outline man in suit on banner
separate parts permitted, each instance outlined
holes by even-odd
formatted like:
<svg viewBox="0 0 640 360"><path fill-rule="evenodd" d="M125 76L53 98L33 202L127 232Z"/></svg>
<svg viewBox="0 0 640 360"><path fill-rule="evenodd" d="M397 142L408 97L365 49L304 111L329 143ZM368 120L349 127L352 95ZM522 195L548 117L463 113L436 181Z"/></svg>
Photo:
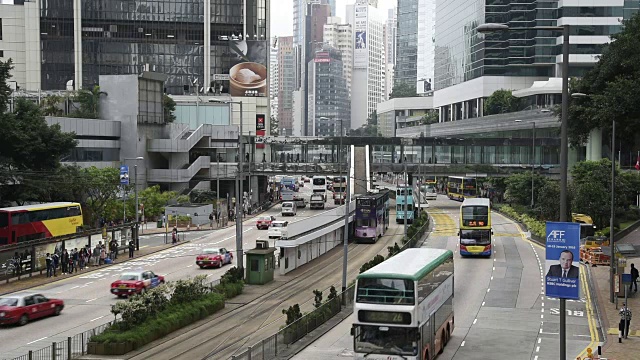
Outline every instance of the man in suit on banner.
<svg viewBox="0 0 640 360"><path fill-rule="evenodd" d="M572 278L577 279L579 276L579 268L571 264L574 258L573 253L569 250L565 250L561 252L559 260L561 264L550 266L549 270L546 276L551 277Z"/></svg>

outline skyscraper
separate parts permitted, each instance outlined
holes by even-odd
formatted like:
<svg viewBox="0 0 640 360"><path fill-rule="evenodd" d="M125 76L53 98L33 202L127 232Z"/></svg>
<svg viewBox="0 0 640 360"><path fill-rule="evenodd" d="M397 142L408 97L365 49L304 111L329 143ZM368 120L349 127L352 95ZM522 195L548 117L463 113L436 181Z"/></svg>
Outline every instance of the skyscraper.
<svg viewBox="0 0 640 360"><path fill-rule="evenodd" d="M395 64L396 58L396 50L397 28L397 10L395 7L391 9L388 9L387 20L385 26L386 58L386 64Z"/></svg>
<svg viewBox="0 0 640 360"><path fill-rule="evenodd" d="M435 45L434 41L436 13L435 8L435 0L418 0L418 20L417 24L418 28L417 39L417 66L416 70L417 80L417 93L422 94L433 90L434 67L435 55Z"/></svg>
<svg viewBox="0 0 640 360"><path fill-rule="evenodd" d="M343 65L340 51L329 46L324 46L323 49L317 51L313 60L308 63L309 86L308 107L311 126L310 136L340 136L341 126L345 130L350 128L350 105L345 77L343 71Z"/></svg>
<svg viewBox="0 0 640 360"><path fill-rule="evenodd" d="M394 79L394 83L405 83L413 86L416 82L417 78L418 24L418 4L419 0L398 0L397 13L397 31L395 56Z"/></svg>
<svg viewBox="0 0 640 360"><path fill-rule="evenodd" d="M338 17L331 17L327 19L327 23L324 27L324 43L340 51L342 59L343 68L348 90L350 95L351 89L351 83L353 59L353 40L352 25L341 23L341 19Z"/></svg>
<svg viewBox="0 0 640 360"><path fill-rule="evenodd" d="M571 25L569 76L579 76L593 66L605 43L610 41L610 35L621 30L620 19L629 17L638 10L639 2L618 0L590 2L590 6L582 6L577 1L525 0L498 2L489 5L483 0L436 0L435 64L434 79L434 106L440 108L441 121L451 121L482 116L484 99L499 89L517 90L531 87L534 81L547 81L552 77L561 77L562 49L562 34L558 32L528 30L486 34L479 34L476 29L478 25L491 22L505 23L512 27L519 27Z"/></svg>
<svg viewBox="0 0 640 360"><path fill-rule="evenodd" d="M278 46L278 37L272 37L270 43L269 74L269 84L270 92L269 90L270 104L270 112L272 117L278 118L279 94L279 81Z"/></svg>
<svg viewBox="0 0 640 360"><path fill-rule="evenodd" d="M354 47L351 94L351 128L356 129L367 123L368 116L375 111L377 104L385 100L385 71L386 65L384 27L386 14L375 6L378 1L357 0L355 4L347 6L347 18L354 26Z"/></svg>
<svg viewBox="0 0 640 360"><path fill-rule="evenodd" d="M293 36L287 37L280 37L278 45L278 61L279 77L277 93L278 101L278 111L277 115L282 135L292 135L293 127L293 94L296 84L296 48L293 43Z"/></svg>

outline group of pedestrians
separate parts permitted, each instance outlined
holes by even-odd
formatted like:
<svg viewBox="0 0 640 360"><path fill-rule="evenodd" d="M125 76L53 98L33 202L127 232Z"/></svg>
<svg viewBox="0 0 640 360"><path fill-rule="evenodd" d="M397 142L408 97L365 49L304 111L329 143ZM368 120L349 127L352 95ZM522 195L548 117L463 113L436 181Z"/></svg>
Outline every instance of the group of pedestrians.
<svg viewBox="0 0 640 360"><path fill-rule="evenodd" d="M63 275L76 273L83 270L88 267L93 266L99 266L113 261L117 258L118 252L118 243L115 239L106 244L101 241L92 249L87 245L81 249L75 248L70 251L66 250L56 249L54 253L47 253L45 258L47 274L47 277L54 277L58 276L58 270ZM132 258L135 247L132 240L128 244L129 258Z"/></svg>

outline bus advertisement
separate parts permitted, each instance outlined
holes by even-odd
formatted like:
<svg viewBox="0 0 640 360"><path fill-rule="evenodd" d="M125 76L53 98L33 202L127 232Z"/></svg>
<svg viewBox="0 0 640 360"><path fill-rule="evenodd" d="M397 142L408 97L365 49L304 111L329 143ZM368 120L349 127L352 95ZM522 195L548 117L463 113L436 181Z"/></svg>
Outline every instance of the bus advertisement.
<svg viewBox="0 0 640 360"><path fill-rule="evenodd" d="M477 183L476 178L470 177L449 176L447 184L447 194L449 199L453 200L462 201L467 198L475 198L477 190Z"/></svg>
<svg viewBox="0 0 640 360"><path fill-rule="evenodd" d="M353 313L355 317L351 332L354 343L355 359L363 359L371 355L375 358L395 359L430 360L434 358L440 353L451 338L454 327L453 299L454 295L454 265L453 254L450 250L429 248L414 248L407 249L357 276Z"/></svg>
<svg viewBox="0 0 640 360"><path fill-rule="evenodd" d="M286 189L297 192L299 189L296 179L292 177L283 177L281 180L281 186L282 190L286 190Z"/></svg>
<svg viewBox="0 0 640 360"><path fill-rule="evenodd" d="M492 231L490 203L489 199L481 198L475 199L465 199L462 204L460 210L460 229L459 233L460 239L460 256L492 256Z"/></svg>
<svg viewBox="0 0 640 360"><path fill-rule="evenodd" d="M414 208L413 189L410 187L398 187L396 190L396 223L403 223L406 217L407 223L410 224L413 222L415 209ZM405 200L406 201L406 211L405 209ZM405 210L407 215L405 217Z"/></svg>
<svg viewBox="0 0 640 360"><path fill-rule="evenodd" d="M383 235L388 227L389 223L389 194L387 190L376 194L361 196L356 199L356 210L355 219L356 223L355 234L355 241L358 243L366 242L375 243L379 237Z"/></svg>
<svg viewBox="0 0 640 360"><path fill-rule="evenodd" d="M81 231L83 224L83 219L81 207L79 203L66 202L59 202L55 203L50 203L3 208L0 208L0 245L14 244L39 239L68 235Z"/></svg>

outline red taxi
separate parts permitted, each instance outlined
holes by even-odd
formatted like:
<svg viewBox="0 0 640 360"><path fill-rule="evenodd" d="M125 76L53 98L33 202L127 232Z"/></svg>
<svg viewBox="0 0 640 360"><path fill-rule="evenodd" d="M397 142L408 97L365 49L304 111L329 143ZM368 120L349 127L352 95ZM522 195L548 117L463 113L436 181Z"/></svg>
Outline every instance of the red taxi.
<svg viewBox="0 0 640 360"><path fill-rule="evenodd" d="M256 225L257 229L268 229L271 225L272 221L276 221L274 216L259 216L256 221Z"/></svg>
<svg viewBox="0 0 640 360"><path fill-rule="evenodd" d="M231 264L233 260L233 254L224 248L218 249L204 249L202 254L198 255L196 258L196 263L201 269L207 267L215 267L220 268L226 264Z"/></svg>
<svg viewBox="0 0 640 360"><path fill-rule="evenodd" d="M111 293L120 297L126 297L137 294L142 294L151 289L165 283L164 277L153 273L152 271L134 271L132 272L128 272L121 274L120 278L111 284Z"/></svg>
<svg viewBox="0 0 640 360"><path fill-rule="evenodd" d="M0 325L13 324L17 324L21 326L27 324L29 321L48 316L55 315L59 315L64 307L64 302L59 299L50 299L40 294L13 294L0 297Z"/></svg>

